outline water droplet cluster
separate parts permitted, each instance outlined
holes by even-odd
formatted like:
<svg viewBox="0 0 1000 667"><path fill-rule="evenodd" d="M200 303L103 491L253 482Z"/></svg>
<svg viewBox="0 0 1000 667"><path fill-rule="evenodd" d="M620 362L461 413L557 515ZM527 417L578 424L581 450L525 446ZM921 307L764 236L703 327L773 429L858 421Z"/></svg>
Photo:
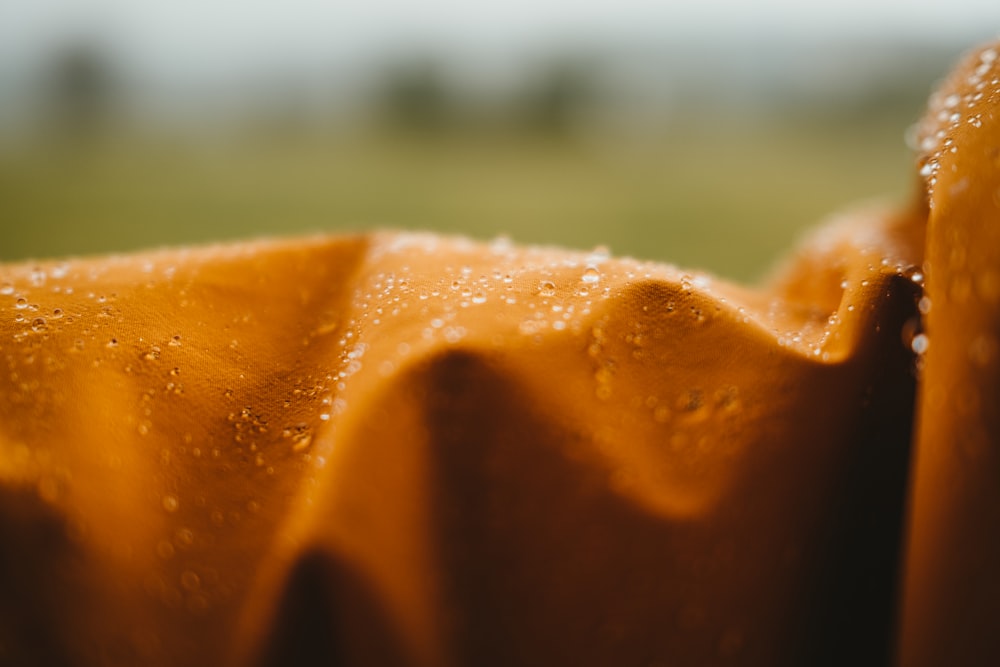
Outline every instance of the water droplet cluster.
<svg viewBox="0 0 1000 667"><path fill-rule="evenodd" d="M210 616L247 583L212 560L215 549L239 550L237 536L272 529L290 502L312 503L341 453L349 405L357 405L442 349L457 348L541 359L554 351L581 356L583 409L613 413L612 428L580 436L600 452L612 451L622 439L614 427L649 436L659 455L704 477L706 462L730 445L711 435L719 425L736 433L740 420L756 409L752 387L726 377L681 383L651 382L638 393L623 380L639 369L652 373L684 359L665 360L659 350L680 348L663 337L684 333L692 342L732 324L781 344L778 353L812 365L826 362L846 319L866 317L893 266L873 261L869 271L835 277L846 300L856 298L860 311L741 299L744 293L702 274L629 259L612 259L605 247L575 254L544 248L518 248L502 237L488 244L416 234L373 235L358 269L343 280L285 281L279 297L255 298L269 277L244 270L239 287L196 281L198 266L185 259L143 258L137 290L122 296L107 289L108 275L81 275L77 264L37 267L11 280L0 274L0 313L16 324L0 347L13 403L23 410L51 411L66 398L44 393L59 382L35 382L24 369L31 364L56 377L65 354L86 360L87 380L115 394L131 412L111 416L93 411L117 446L94 455L109 475L146 477L138 499L154 516L144 548L123 537L122 558L152 558L156 565L142 583L143 593L173 614ZM38 497L46 503L68 505L75 481L59 465L46 463L33 481ZM744 651L746 629L727 620L717 627L709 647L727 658ZM168 283L176 318L152 318L136 303ZM642 482L643 471L623 464L608 473L608 485L623 493ZM997 342L983 339L968 350L973 363L994 364ZM708 626L701 610L692 606L680 612L680 625L692 631ZM233 489L222 501L180 481L188 478ZM213 250L212 261L254 262L253 250ZM227 309L225 291L240 289L255 296ZM282 488L276 481L291 476L299 483ZM76 531L96 542L91 525ZM122 269L112 261L98 273ZM290 486L303 494L290 498Z"/></svg>
<svg viewBox="0 0 1000 667"><path fill-rule="evenodd" d="M959 149L959 136L966 132L981 128L984 120L1000 100L1000 64L997 51L990 46L969 57L965 68L966 76L960 80L951 80L931 96L927 113L922 121L909 132L908 139L912 147L921 154L919 171L927 186L929 206L933 207L935 202L934 193L943 167L957 173L957 164L953 158Z"/></svg>

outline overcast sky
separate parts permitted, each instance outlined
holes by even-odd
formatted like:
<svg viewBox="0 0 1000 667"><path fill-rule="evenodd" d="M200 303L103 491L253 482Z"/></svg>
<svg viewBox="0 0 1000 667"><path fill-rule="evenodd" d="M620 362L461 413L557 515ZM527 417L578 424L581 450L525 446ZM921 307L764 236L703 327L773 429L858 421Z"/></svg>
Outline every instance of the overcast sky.
<svg viewBox="0 0 1000 667"><path fill-rule="evenodd" d="M768 99L776 82L805 95L819 91L843 97L845 92L863 92L905 70L927 70L913 59L929 56L935 64L925 77L928 90L959 50L1000 34L1000 0L953 0L936 4L901 0L838 0L821 4L797 0L565 0L325 0L0 0L0 124L32 119L57 54L82 44L95 48L140 114L163 116L252 109L262 99L285 99L295 95L316 109L360 103L388 66L416 54L436 56L466 92L493 94L515 89L548 56L590 49L602 56L615 55L615 100L639 100L652 109L656 99L671 99L671 88L687 76L729 95ZM861 38L863 44L841 44Z"/></svg>
<svg viewBox="0 0 1000 667"><path fill-rule="evenodd" d="M1000 3L996 0L950 0L946 3L921 3L910 0L839 0L822 4L791 0L592 0L588 1L508 0L485 2L446 0L157 0L3 0L0 4L0 61L13 69L39 60L61 42L84 38L106 41L139 66L160 69L239 68L265 62L303 63L313 59L348 58L420 46L448 51L538 49L561 44L683 37L708 41L719 39L722 50L728 35L770 34L779 38L835 39L842 36L900 35L920 39L985 39L1000 33Z"/></svg>

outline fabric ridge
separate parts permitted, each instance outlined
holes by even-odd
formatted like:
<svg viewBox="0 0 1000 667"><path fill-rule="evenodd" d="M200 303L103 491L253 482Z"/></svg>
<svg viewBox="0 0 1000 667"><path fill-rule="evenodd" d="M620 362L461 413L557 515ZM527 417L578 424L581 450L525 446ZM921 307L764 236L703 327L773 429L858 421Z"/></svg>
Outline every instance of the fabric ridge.
<svg viewBox="0 0 1000 667"><path fill-rule="evenodd" d="M981 665L1000 653L1000 531L998 337L1000 333L1000 67L994 46L972 51L933 97L920 131L918 193L910 207L850 210L821 226L758 288L671 266L588 252L397 232L266 240L115 256L0 265L0 664L23 665Z"/></svg>

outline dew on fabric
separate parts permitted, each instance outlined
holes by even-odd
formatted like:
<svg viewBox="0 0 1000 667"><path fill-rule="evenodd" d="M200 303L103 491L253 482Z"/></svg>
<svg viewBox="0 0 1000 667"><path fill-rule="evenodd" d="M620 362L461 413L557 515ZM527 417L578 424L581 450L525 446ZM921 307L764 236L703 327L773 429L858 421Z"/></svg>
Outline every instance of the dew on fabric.
<svg viewBox="0 0 1000 667"><path fill-rule="evenodd" d="M592 285L598 283L601 278L601 274L598 268L594 265L588 265L585 269L581 278L582 282Z"/></svg>
<svg viewBox="0 0 1000 667"><path fill-rule="evenodd" d="M195 591L199 589L201 584L200 577L194 572L190 570L185 570L181 575L181 584L183 588L189 591Z"/></svg>
<svg viewBox="0 0 1000 667"><path fill-rule="evenodd" d="M662 424L670 421L671 416L671 412L670 408L664 405L658 405L653 409L653 413L652 415L655 422Z"/></svg>
<svg viewBox="0 0 1000 667"><path fill-rule="evenodd" d="M979 366L986 366L991 365L996 358L998 346L997 341L994 337L986 335L981 335L976 337L970 345L968 351L969 359L975 364Z"/></svg>
<svg viewBox="0 0 1000 667"><path fill-rule="evenodd" d="M162 501L162 505L164 509L168 512L175 512L179 507L179 501L176 496L171 494L163 495Z"/></svg>
<svg viewBox="0 0 1000 667"><path fill-rule="evenodd" d="M157 545L156 552L159 557L165 560L172 558L175 553L175 547L169 540L161 540Z"/></svg>
<svg viewBox="0 0 1000 667"><path fill-rule="evenodd" d="M556 292L556 285L551 281L547 280L539 281L538 287L538 291L541 296L546 297L550 297L555 296Z"/></svg>
<svg viewBox="0 0 1000 667"><path fill-rule="evenodd" d="M606 261L610 258L610 251L608 247L603 245L600 245L593 248L587 257L587 261L593 263L598 263Z"/></svg>
<svg viewBox="0 0 1000 667"><path fill-rule="evenodd" d="M46 283L47 275L45 271L39 268L36 268L31 271L29 275L29 279L33 286L38 287L42 286Z"/></svg>
<svg viewBox="0 0 1000 667"><path fill-rule="evenodd" d="M194 544L195 537L194 533L191 529L182 527L176 530L174 540L175 544L180 547L185 549L190 547Z"/></svg>

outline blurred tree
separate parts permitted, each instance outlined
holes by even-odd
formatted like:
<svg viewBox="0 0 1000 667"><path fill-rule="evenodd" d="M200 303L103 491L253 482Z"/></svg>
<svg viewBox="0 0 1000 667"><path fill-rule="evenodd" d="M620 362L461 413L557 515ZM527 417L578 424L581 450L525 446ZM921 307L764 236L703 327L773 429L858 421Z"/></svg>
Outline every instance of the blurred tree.
<svg viewBox="0 0 1000 667"><path fill-rule="evenodd" d="M568 57L554 61L542 68L539 76L530 84L520 100L520 116L526 129L530 132L546 136L563 137L571 135L578 127L585 114L597 100L596 67L593 61L589 59Z"/></svg>
<svg viewBox="0 0 1000 667"><path fill-rule="evenodd" d="M391 129L420 134L438 133L452 128L457 121L454 97L447 84L439 65L430 59L416 59L388 68L380 95L376 101L378 112Z"/></svg>
<svg viewBox="0 0 1000 667"><path fill-rule="evenodd" d="M76 141L86 141L95 139L106 132L110 123L113 109L113 78L107 61L99 48L92 44L84 42L71 45L57 54L52 64L48 78L48 93L45 99L45 116L51 121L53 138Z"/></svg>

